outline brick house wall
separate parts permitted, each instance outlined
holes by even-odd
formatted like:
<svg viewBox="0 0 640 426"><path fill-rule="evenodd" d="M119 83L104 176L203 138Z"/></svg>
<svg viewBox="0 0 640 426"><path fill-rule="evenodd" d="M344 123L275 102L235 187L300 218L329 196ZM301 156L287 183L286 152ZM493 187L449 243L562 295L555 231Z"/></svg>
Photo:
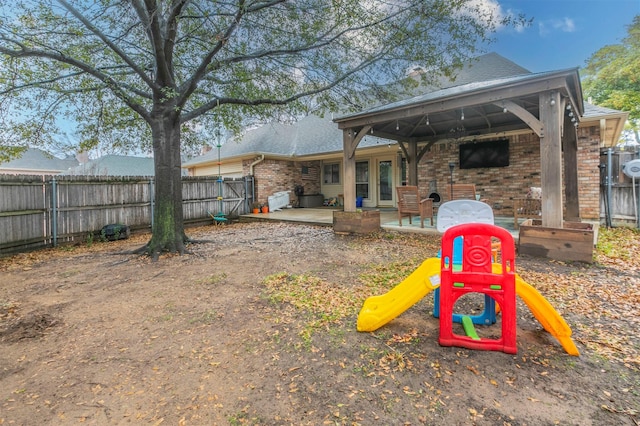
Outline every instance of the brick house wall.
<svg viewBox="0 0 640 426"><path fill-rule="evenodd" d="M305 195L320 194L320 183L321 163L318 161L308 161L306 162L266 159L253 167L255 183L255 200L264 205L268 202L268 197L272 195L276 192L285 191L291 191L289 199L293 202L295 198L294 191L296 185L303 185ZM250 166L253 160L245 160L243 163L243 174L247 175L250 174ZM308 173L303 175L303 169Z"/></svg>
<svg viewBox="0 0 640 426"><path fill-rule="evenodd" d="M459 165L458 142L448 142L435 145L425 155L418 166L418 183L422 195L426 196L435 190L446 201L447 189L450 184L449 161L456 164L453 173L453 183L473 183L483 199L487 199L497 216L508 216L513 214L513 199L525 197L529 186L541 187L540 164L540 140L534 133L509 137L510 163L507 167L468 169L460 170ZM578 184L581 219L586 220L599 220L599 148L600 136L598 127L578 128Z"/></svg>
<svg viewBox="0 0 640 426"><path fill-rule="evenodd" d="M578 150L577 154L578 170L578 187L581 218L587 220L599 220L600 216L600 172L598 166L600 162L600 128L595 126L582 129L578 128Z"/></svg>

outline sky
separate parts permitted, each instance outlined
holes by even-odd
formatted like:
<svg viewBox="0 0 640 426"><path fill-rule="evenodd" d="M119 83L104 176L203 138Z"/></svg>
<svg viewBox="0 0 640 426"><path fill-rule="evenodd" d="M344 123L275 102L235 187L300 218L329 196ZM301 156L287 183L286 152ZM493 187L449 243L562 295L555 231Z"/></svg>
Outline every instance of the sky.
<svg viewBox="0 0 640 426"><path fill-rule="evenodd" d="M619 44L627 34L627 27L632 23L634 16L640 15L640 0L482 0L499 3L502 13L522 13L528 18L533 18L533 24L525 29L503 28L495 34L497 41L484 48L490 52L495 52L532 72L542 72L573 68L583 68L591 55L606 45Z"/></svg>

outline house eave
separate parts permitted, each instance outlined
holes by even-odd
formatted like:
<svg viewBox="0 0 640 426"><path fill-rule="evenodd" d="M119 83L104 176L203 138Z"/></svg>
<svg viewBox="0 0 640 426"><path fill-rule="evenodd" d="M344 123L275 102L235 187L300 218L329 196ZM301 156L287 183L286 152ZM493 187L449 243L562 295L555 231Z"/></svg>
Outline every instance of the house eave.
<svg viewBox="0 0 640 426"><path fill-rule="evenodd" d="M613 147L617 145L620 138L629 115L629 113L620 111L615 113L601 114L586 117L582 117L579 127L589 127L598 126L600 127L601 145L603 147Z"/></svg>

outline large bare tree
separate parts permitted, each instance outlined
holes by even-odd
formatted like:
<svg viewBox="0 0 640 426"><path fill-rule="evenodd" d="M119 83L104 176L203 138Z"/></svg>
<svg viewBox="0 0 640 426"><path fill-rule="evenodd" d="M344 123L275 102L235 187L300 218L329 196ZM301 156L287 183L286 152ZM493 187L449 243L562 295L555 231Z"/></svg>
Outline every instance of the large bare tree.
<svg viewBox="0 0 640 426"><path fill-rule="evenodd" d="M435 76L435 71L449 73L476 52L476 48L501 26L522 22L522 17L502 16L495 0L99 0L0 0L0 115L7 140L16 136L21 140L46 142L54 135L62 117L76 122L80 149L89 150L101 144L153 152L155 164L156 194L152 237L146 248L155 258L163 250L183 252L188 239L183 226L181 183L181 150L201 132L219 126L237 131L248 117L263 120L307 112L309 108L332 109L366 105L375 96L388 97L389 82L401 79L414 65L426 69L425 78Z"/></svg>

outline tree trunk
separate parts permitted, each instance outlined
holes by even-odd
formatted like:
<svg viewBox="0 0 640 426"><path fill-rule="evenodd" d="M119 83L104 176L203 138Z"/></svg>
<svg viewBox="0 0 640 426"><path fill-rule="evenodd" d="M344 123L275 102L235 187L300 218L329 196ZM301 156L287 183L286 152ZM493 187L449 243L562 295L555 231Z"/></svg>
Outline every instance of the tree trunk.
<svg viewBox="0 0 640 426"><path fill-rule="evenodd" d="M182 193L180 142L180 128L179 115L172 111L167 109L153 112L151 125L154 153L155 187L155 199L153 215L152 237L147 246L147 252L156 261L162 251L184 253L187 239L184 231Z"/></svg>

